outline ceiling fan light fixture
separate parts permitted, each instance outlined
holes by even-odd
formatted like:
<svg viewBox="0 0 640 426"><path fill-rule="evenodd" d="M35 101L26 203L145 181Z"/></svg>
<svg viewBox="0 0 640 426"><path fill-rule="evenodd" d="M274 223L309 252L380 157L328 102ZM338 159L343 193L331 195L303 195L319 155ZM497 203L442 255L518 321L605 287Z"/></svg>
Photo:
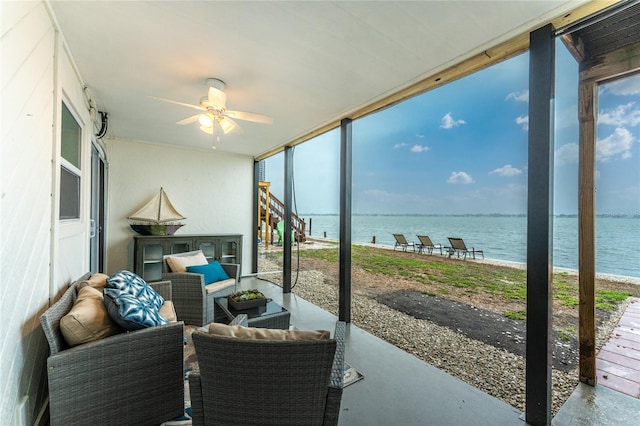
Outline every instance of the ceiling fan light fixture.
<svg viewBox="0 0 640 426"><path fill-rule="evenodd" d="M199 122L202 127L206 127L208 128L213 127L213 125L214 123L212 118L207 114L202 114L198 119Z"/></svg>
<svg viewBox="0 0 640 426"><path fill-rule="evenodd" d="M213 127L210 127L200 126L200 130L208 134L213 135Z"/></svg>
<svg viewBox="0 0 640 426"><path fill-rule="evenodd" d="M235 126L235 124L229 120L224 117L218 119L218 121L222 129L225 134L229 133Z"/></svg>

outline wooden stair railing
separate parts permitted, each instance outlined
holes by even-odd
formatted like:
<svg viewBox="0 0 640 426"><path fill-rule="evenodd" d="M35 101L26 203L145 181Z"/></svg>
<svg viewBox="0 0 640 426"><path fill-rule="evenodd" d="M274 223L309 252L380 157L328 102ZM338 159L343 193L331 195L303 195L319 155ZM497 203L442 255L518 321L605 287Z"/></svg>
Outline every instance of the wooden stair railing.
<svg viewBox="0 0 640 426"><path fill-rule="evenodd" d="M275 229L278 222L284 220L285 205L271 193L269 193L269 226L271 229ZM296 241L301 242L306 242L306 225L304 220L292 212L291 225L294 232ZM267 187L260 185L259 190L260 216L263 223L266 217L267 191Z"/></svg>

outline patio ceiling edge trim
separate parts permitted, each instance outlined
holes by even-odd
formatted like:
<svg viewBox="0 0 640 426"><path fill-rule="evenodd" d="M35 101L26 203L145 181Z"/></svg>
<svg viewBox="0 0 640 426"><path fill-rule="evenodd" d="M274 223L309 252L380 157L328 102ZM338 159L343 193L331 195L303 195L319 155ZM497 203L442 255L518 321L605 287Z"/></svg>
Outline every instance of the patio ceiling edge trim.
<svg viewBox="0 0 640 426"><path fill-rule="evenodd" d="M258 161L268 158L283 151L285 147L298 145L315 137L339 127L342 120L346 118L354 120L394 105L412 97L429 91L512 57L527 50L529 46L529 32L536 28L528 28L525 32L458 63L424 78L416 83L343 116L339 117L273 149L253 158ZM589 16L620 2L619 0L594 1L582 5L547 22L537 22L537 28L551 22L555 28L566 27Z"/></svg>

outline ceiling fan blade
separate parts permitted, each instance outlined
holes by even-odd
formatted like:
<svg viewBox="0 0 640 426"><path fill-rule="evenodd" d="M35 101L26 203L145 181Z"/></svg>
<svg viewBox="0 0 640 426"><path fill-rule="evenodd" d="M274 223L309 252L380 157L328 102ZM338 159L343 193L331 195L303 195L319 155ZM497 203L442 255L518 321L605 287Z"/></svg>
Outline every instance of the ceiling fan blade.
<svg viewBox="0 0 640 426"><path fill-rule="evenodd" d="M208 104L219 109L225 108L226 102L226 94L222 91L213 87L209 87L208 94Z"/></svg>
<svg viewBox="0 0 640 426"><path fill-rule="evenodd" d="M196 109L202 111L206 111L206 109L200 106L186 103L169 99L165 98L157 97L153 96L149 96L150 98L158 100L165 102L171 103L187 107Z"/></svg>
<svg viewBox="0 0 640 426"><path fill-rule="evenodd" d="M255 113L240 111L225 111L224 114L225 116L237 119L249 121L254 122L269 124L273 123L273 119L271 117L264 115Z"/></svg>
<svg viewBox="0 0 640 426"><path fill-rule="evenodd" d="M179 125L184 125L192 123L198 121L201 114L198 114L191 116L177 122L175 123Z"/></svg>

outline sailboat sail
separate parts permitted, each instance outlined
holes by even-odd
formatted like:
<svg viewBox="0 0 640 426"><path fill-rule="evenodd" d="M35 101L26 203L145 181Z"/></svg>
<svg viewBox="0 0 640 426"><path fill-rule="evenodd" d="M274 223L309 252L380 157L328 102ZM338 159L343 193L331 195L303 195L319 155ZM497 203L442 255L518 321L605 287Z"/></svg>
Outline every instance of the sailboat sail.
<svg viewBox="0 0 640 426"><path fill-rule="evenodd" d="M175 209L162 187L159 193L155 196L140 209L129 216L128 219L150 223L160 224L183 219L187 219Z"/></svg>

